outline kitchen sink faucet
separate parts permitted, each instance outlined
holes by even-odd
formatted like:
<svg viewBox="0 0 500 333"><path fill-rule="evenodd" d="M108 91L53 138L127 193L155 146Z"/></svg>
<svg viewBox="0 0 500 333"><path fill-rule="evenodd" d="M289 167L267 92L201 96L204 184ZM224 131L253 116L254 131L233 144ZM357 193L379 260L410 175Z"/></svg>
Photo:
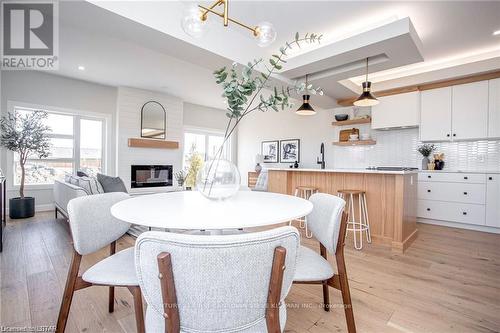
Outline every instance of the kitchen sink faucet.
<svg viewBox="0 0 500 333"><path fill-rule="evenodd" d="M324 150L324 143L321 143L320 150L321 155L321 159L320 161L318 156L317 159L317 164L319 164L321 165L321 169L325 169L325 165Z"/></svg>

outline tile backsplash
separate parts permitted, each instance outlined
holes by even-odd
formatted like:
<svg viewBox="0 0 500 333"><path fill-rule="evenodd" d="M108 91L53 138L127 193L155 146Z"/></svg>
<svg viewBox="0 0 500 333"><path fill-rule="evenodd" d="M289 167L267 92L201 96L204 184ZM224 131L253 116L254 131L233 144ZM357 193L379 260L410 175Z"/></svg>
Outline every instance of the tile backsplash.
<svg viewBox="0 0 500 333"><path fill-rule="evenodd" d="M368 166L396 166L421 167L422 156L416 150L421 143L419 140L419 132L418 128L412 128L410 129L399 129L384 131L371 131L372 137L377 141L377 145L367 146L359 146L345 147L335 146L332 155L329 159L333 161L333 168L364 168ZM436 152L443 152L445 155L445 170L467 170L472 171L493 170L497 171L500 170L500 140L481 140L477 141L447 142L434 143L437 149Z"/></svg>

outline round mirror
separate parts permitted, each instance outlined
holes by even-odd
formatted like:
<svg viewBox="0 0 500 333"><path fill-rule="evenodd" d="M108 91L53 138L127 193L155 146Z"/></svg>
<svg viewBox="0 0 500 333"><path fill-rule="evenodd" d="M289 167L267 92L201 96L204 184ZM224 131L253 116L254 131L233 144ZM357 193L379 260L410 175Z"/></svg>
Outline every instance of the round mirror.
<svg viewBox="0 0 500 333"><path fill-rule="evenodd" d="M142 106L141 113L141 137L150 138L161 139L165 139L166 133L165 134L166 122L166 112L163 106L159 102L153 101L148 101Z"/></svg>

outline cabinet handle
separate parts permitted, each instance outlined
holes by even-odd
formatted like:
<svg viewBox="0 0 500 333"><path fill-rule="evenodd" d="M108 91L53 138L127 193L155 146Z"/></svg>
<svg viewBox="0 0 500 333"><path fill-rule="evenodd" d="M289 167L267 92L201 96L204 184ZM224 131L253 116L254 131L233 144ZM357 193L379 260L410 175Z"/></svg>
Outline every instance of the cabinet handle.
<svg viewBox="0 0 500 333"><path fill-rule="evenodd" d="M429 189L426 191L429 193L432 191Z"/></svg>
<svg viewBox="0 0 500 333"><path fill-rule="evenodd" d="M469 178L466 176L464 176L464 180L467 180Z"/></svg>
<svg viewBox="0 0 500 333"><path fill-rule="evenodd" d="M487 179L492 180L493 180L493 177L490 177Z"/></svg>
<svg viewBox="0 0 500 333"><path fill-rule="evenodd" d="M467 192L463 192L464 196L465 195L469 194Z"/></svg>
<svg viewBox="0 0 500 333"><path fill-rule="evenodd" d="M467 215L467 212L464 212L461 214L466 215Z"/></svg>
<svg viewBox="0 0 500 333"><path fill-rule="evenodd" d="M427 211L430 211L432 209L428 208L427 207Z"/></svg>
<svg viewBox="0 0 500 333"><path fill-rule="evenodd" d="M448 137L450 137L450 134L445 135Z"/></svg>
<svg viewBox="0 0 500 333"><path fill-rule="evenodd" d="M431 175L426 176L429 178L431 178Z"/></svg>
<svg viewBox="0 0 500 333"><path fill-rule="evenodd" d="M453 133L453 137L456 137L456 135L457 134Z"/></svg>

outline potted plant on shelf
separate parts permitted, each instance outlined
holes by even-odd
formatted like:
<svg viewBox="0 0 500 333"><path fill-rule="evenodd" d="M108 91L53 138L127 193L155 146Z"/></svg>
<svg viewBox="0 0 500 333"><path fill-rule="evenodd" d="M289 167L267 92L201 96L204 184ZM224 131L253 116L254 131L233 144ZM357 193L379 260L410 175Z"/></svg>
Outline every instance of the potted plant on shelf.
<svg viewBox="0 0 500 333"><path fill-rule="evenodd" d="M417 150L423 157L422 162L422 170L426 170L428 169L428 165L430 162L429 157L431 154L436 148L434 144L424 144L420 146L419 146Z"/></svg>
<svg viewBox="0 0 500 333"><path fill-rule="evenodd" d="M35 212L35 197L26 197L24 192L26 175L25 166L29 157L36 156L39 158L45 158L49 156L50 150L50 143L48 135L51 129L43 123L47 117L47 113L43 111L35 111L24 114L17 112L9 113L1 118L0 123L1 132L0 143L5 148L18 154L21 171L19 193L19 197L9 199L9 215L12 219L32 217Z"/></svg>

